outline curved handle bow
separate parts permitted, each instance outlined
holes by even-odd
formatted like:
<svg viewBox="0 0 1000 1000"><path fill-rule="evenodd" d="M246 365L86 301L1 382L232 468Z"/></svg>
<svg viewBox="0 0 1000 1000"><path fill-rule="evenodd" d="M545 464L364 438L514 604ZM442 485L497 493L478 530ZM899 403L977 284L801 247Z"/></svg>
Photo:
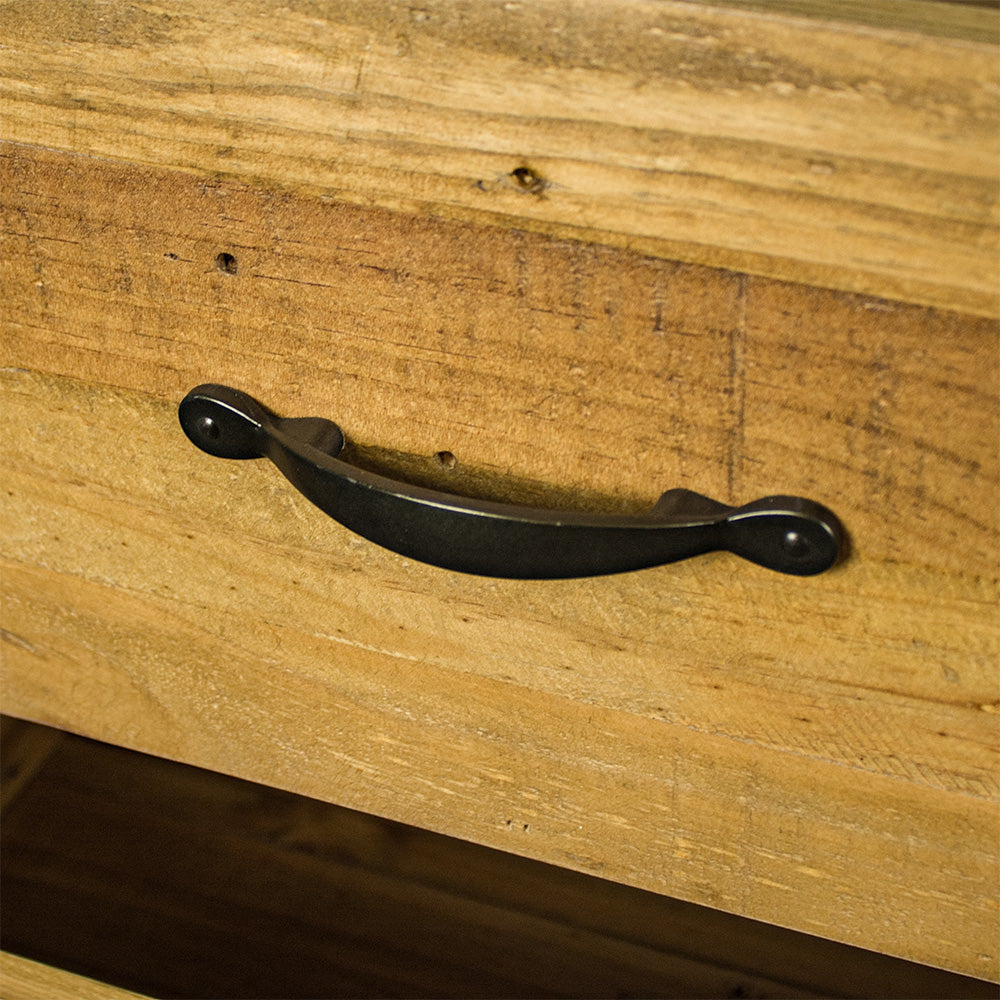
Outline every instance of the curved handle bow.
<svg viewBox="0 0 1000 1000"><path fill-rule="evenodd" d="M803 576L823 572L837 560L844 533L831 511L811 500L787 496L771 496L734 508L682 488L667 491L647 514L635 516L607 515L553 510L467 498L399 482L359 468L337 458L345 440L339 426L322 418L278 418L245 392L210 383L194 388L179 405L179 419L189 439L209 455L234 459L268 457L300 492L319 508L357 534L404 556L450 570L495 577L546 579L603 575L654 566L721 549L780 572Z"/></svg>

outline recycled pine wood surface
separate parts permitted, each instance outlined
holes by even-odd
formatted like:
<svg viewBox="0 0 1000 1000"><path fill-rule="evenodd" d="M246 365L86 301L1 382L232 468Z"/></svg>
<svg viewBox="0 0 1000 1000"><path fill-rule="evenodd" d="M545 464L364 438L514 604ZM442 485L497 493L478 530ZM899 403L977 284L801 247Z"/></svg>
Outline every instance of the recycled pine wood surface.
<svg viewBox="0 0 1000 1000"><path fill-rule="evenodd" d="M698 903L981 977L997 979L997 688L997 326L988 319L741 275L507 229L415 216L13 145L4 150L2 556L6 712ZM676 485L739 503L773 491L811 495L837 511L851 534L851 557L827 575L788 579L720 554L652 571L596 580L533 582L479 580L409 563L353 537L313 509L266 463L225 463L194 450L176 426L176 403L202 380L231 382L284 414L335 418L364 459L443 487L504 497L636 509ZM441 450L457 457L453 470L434 460Z"/></svg>
<svg viewBox="0 0 1000 1000"><path fill-rule="evenodd" d="M2 923L5 946L156 996L211 998L264 997L693 997L994 997L993 985L757 923L223 776L63 734L7 718L3 720L4 774L18 777L18 790L4 810ZM10 962L37 972L36 965L6 958L4 997L68 995L11 991ZM43 767L37 766L37 748L44 741L51 749Z"/></svg>
<svg viewBox="0 0 1000 1000"><path fill-rule="evenodd" d="M2 137L13 141L167 167L427 215L486 221L635 249L665 257L994 316L998 315L998 162L1000 143L996 10L958 4L887 0L736 5L640 0L552 0L544 3L480 0L366 3L246 0L210 5L191 0L128 4L8 0L0 5Z"/></svg>

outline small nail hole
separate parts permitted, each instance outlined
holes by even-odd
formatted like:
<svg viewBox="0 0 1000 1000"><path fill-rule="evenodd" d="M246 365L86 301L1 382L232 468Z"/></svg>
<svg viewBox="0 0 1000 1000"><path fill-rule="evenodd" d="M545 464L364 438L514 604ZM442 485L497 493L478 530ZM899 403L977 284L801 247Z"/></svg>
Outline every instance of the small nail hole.
<svg viewBox="0 0 1000 1000"><path fill-rule="evenodd" d="M448 451L441 451L435 454L435 461L444 469L451 470L456 468L457 460L454 454Z"/></svg>
<svg viewBox="0 0 1000 1000"><path fill-rule="evenodd" d="M510 175L513 180L518 187L530 193L539 194L545 189L547 183L536 171L529 167L524 165L514 168Z"/></svg>
<svg viewBox="0 0 1000 1000"><path fill-rule="evenodd" d="M216 263L219 270L224 273L234 275L237 273L238 266L236 257L229 253L223 252L216 257Z"/></svg>

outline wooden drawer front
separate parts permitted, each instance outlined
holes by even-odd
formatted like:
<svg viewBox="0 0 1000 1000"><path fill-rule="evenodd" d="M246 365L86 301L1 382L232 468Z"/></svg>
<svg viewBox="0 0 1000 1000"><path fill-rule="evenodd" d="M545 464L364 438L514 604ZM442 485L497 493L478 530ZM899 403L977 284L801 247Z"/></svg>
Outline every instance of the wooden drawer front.
<svg viewBox="0 0 1000 1000"><path fill-rule="evenodd" d="M8 712L699 902L983 976L995 974L996 794L996 509L996 326L990 321L456 222L423 220L31 149L6 148L4 403L4 669ZM644 506L675 484L737 502L778 490L814 496L837 510L852 535L849 559L816 579L786 578L720 553L644 573L580 581L516 582L467 577L408 562L359 540L312 508L266 462L228 463L198 453L178 429L176 401L206 377L244 387L281 412L335 417L367 460L449 488L548 502ZM236 275L218 269L218 253L237 257ZM432 457L447 448L459 461L450 471Z"/></svg>

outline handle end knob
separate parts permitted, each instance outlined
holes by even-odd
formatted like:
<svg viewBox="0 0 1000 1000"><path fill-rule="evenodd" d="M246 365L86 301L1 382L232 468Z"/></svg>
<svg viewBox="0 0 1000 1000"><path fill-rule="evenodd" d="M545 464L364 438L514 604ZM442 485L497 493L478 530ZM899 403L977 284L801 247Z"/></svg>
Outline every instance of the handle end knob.
<svg viewBox="0 0 1000 1000"><path fill-rule="evenodd" d="M736 510L726 520L731 539L727 547L730 551L767 568L798 576L814 575L829 569L839 558L844 539L843 528L835 515L821 504L800 497L772 496L754 502Z"/></svg>
<svg viewBox="0 0 1000 1000"><path fill-rule="evenodd" d="M205 384L192 389L179 405L178 415L181 426L187 436L198 448L215 457L235 459L261 458L264 454L264 436L261 425L267 420L266 411L251 397L241 392L221 385Z"/></svg>

